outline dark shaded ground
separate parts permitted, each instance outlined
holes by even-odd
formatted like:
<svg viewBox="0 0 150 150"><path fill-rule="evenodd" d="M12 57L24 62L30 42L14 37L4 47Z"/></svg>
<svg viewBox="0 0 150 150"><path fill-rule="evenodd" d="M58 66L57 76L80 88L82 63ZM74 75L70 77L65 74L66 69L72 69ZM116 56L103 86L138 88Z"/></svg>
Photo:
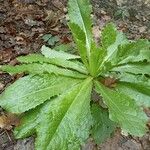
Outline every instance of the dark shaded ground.
<svg viewBox="0 0 150 150"><path fill-rule="evenodd" d="M16 64L15 58L20 55L24 55L35 52L39 52L40 47L44 44L43 40L41 38L43 34L50 33L56 35L60 37L60 43L67 43L72 40L67 27L66 14L66 0L0 0L0 64ZM148 0L92 0L92 4L94 8L94 17L93 15L94 24L93 31L97 40L99 40L99 32L106 22L112 21L116 23L119 30L125 32L130 39L146 38L150 39L150 1ZM106 142L100 146L96 146L92 140L89 140L88 144L83 148L86 150L99 150L97 149L106 150L150 150L150 132L142 138L137 138L129 136L122 136L118 130L114 137L110 139ZM34 148L33 143L34 139L30 138L23 140L15 141L11 132L12 131L5 131L1 129L0 132L0 150L33 150ZM16 80L20 76L12 76L0 72L0 90L3 91L5 87L9 85ZM0 110L0 113L4 111ZM146 112L149 113L149 110Z"/></svg>

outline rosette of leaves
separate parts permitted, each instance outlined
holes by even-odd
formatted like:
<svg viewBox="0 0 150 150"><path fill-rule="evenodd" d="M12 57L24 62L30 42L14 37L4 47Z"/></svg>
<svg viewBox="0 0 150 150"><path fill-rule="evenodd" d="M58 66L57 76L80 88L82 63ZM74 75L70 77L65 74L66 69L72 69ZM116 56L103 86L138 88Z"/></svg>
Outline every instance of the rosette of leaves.
<svg viewBox="0 0 150 150"><path fill-rule="evenodd" d="M101 37L101 42L99 45L95 43L92 34L91 6L88 0L69 0L68 5L68 9L70 20L69 25L78 49L80 55L74 55L60 51L56 51L45 46L42 47L41 54L34 54L19 57L18 61L22 64L14 66L7 65L1 66L0 70L10 73L10 74L25 73L25 76L19 79L14 83L5 89L5 90L0 97L0 106L12 113L21 114L21 124L13 130L16 138L24 138L36 134L35 149L38 150L79 150L86 141L90 135L94 138L97 143L103 142L114 130L116 126L120 127L126 133L137 136L142 136L147 132L146 124L148 119L142 108L145 107L150 107L150 42L146 40L129 41L122 32L117 31L115 26L111 23L110 23L103 29ZM102 106L93 103L91 96L92 89L94 90L101 96L106 108L102 108ZM115 78L116 82L114 88L107 87L103 81L107 78Z"/></svg>

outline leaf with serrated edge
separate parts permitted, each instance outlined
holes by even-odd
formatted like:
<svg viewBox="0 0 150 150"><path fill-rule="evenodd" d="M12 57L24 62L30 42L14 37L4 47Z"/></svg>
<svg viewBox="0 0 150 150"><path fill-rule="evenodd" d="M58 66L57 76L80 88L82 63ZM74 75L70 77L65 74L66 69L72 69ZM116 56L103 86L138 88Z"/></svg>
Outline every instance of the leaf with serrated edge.
<svg viewBox="0 0 150 150"><path fill-rule="evenodd" d="M86 67L88 68L89 66L88 58L86 50L86 39L85 34L81 28L76 24L72 23L69 23L69 27L71 30L75 41L77 45L77 47L79 51L81 58Z"/></svg>
<svg viewBox="0 0 150 150"><path fill-rule="evenodd" d="M72 59L76 59L80 58L80 56L71 54L61 51L56 51L50 48L45 46L44 44L41 49L41 53L46 57L49 58L57 58L67 60Z"/></svg>
<svg viewBox="0 0 150 150"><path fill-rule="evenodd" d="M106 49L110 46L115 43L117 35L117 31L115 25L112 23L110 23L106 25L102 31L102 46Z"/></svg>
<svg viewBox="0 0 150 150"><path fill-rule="evenodd" d="M71 77L78 78L86 78L87 76L76 71L74 71L67 69L61 68L51 64L44 64L35 63L31 64L25 64L13 66L9 65L4 65L0 67L0 70L7 72L11 74L15 74L25 72L23 73L30 74L42 74L46 73L60 75Z"/></svg>
<svg viewBox="0 0 150 150"><path fill-rule="evenodd" d="M118 91L123 93L127 95L136 101L136 102L139 106L150 107L150 85L149 87L143 86L145 85L135 84L125 82L121 82L119 83L118 83L116 88Z"/></svg>
<svg viewBox="0 0 150 150"><path fill-rule="evenodd" d="M85 44L86 48L87 56L89 59L90 55L91 46L92 38L92 21L90 17L92 10L91 6L90 5L89 0L69 0L68 5L68 12L70 20L70 22L75 24L77 25L84 31L86 39L86 46Z"/></svg>
<svg viewBox="0 0 150 150"><path fill-rule="evenodd" d="M105 58L104 58L102 63L100 65L98 71L99 69L99 74L104 70L109 70L110 67L111 69L112 64L111 60L116 58L117 56L118 46L125 43L128 43L128 41L122 32L118 32L116 29L115 25L112 23L110 23L106 25L102 32L102 44L103 48L106 52Z"/></svg>
<svg viewBox="0 0 150 150"><path fill-rule="evenodd" d="M150 42L148 40L144 40L140 39L142 40L138 40L134 42L132 42L125 44L119 46L118 49L117 53L116 58L112 59L111 62L111 63L115 65L117 64L117 65L126 63L131 62L136 62L143 61L145 60L150 61Z"/></svg>
<svg viewBox="0 0 150 150"><path fill-rule="evenodd" d="M92 47L90 59L89 65L90 63L90 74L95 77L96 76L98 75L100 70L99 71L100 68L99 67L103 61L106 54L105 51L102 47L97 47L95 43L92 43Z"/></svg>
<svg viewBox="0 0 150 150"><path fill-rule="evenodd" d="M128 96L122 93L117 92L113 90L109 89L97 81L95 82L96 90L102 97L109 109L109 115L111 120L119 124L124 132L126 132L136 136L143 136L146 132L147 131L146 124L148 120L148 118L144 112L142 110L135 102L135 101Z"/></svg>
<svg viewBox="0 0 150 150"><path fill-rule="evenodd" d="M117 83L116 90L119 90L117 91L121 92L125 94L128 94L128 96L135 100L138 105L146 107L150 107L150 79L145 76L140 75L136 75L136 76L132 74L124 73L126 74L122 74L118 76L119 80L118 78L119 82Z"/></svg>
<svg viewBox="0 0 150 150"><path fill-rule="evenodd" d="M77 61L78 62L74 62L67 60L66 60L55 58L49 59L51 58L47 58L40 54L32 54L25 56L21 56L17 58L18 61L22 63L47 63L55 65L66 68L73 69L82 73L87 74L87 71L83 64Z"/></svg>
<svg viewBox="0 0 150 150"><path fill-rule="evenodd" d="M150 78L149 78L144 75L136 75L128 73L122 73L124 74L119 73L121 74L117 74L116 78L120 81L123 82L133 83L138 84L142 84L146 86L150 86Z"/></svg>
<svg viewBox="0 0 150 150"><path fill-rule="evenodd" d="M111 60L114 57L116 57L116 53L118 49L118 46L121 44L127 43L128 42L126 38L122 32L117 31L115 25L111 23L109 23L109 25L108 23L104 29L103 28L102 35L102 42L103 48L107 50L107 55L105 59L105 61Z"/></svg>
<svg viewBox="0 0 150 150"><path fill-rule="evenodd" d="M111 71L114 71L122 73L126 73L139 74L146 74L150 75L150 63L135 63L131 64L127 64L118 66L113 68Z"/></svg>
<svg viewBox="0 0 150 150"><path fill-rule="evenodd" d="M35 146L36 150L70 150L80 150L80 145L84 143L87 139L89 135L89 131L92 124L92 118L90 112L90 98L92 86L91 78L88 78L82 83L74 87L67 91L63 94L58 97L46 102L39 110L38 113L32 110L25 115L22 119L23 124L15 129L15 136L18 138L25 137L25 135L30 135L29 130L32 133L36 131L37 135ZM28 119L29 116L31 120ZM33 115L31 114L34 113Z"/></svg>
<svg viewBox="0 0 150 150"><path fill-rule="evenodd" d="M108 138L109 138L114 131L116 127L116 123L115 123L109 119L109 115L107 109L105 109L95 104L93 104L91 108L91 113L93 118L94 124L93 122L92 132L92 136L94 139L97 145L98 144L99 144L103 142Z"/></svg>
<svg viewBox="0 0 150 150"><path fill-rule="evenodd" d="M45 75L37 76L39 75L32 76L34 75L29 75L18 80L6 89L4 93L1 94L0 99L0 105L8 111L14 113L21 113L33 108L42 103L48 99L53 96L58 95L66 90L72 86L77 84L81 82L81 80L70 78L52 75Z"/></svg>

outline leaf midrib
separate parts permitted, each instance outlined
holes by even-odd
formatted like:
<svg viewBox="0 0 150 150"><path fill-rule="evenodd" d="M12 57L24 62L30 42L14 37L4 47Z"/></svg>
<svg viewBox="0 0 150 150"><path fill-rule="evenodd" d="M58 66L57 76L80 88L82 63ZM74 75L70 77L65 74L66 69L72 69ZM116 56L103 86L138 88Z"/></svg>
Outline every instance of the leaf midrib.
<svg viewBox="0 0 150 150"><path fill-rule="evenodd" d="M27 94L21 97L17 97L17 98L12 100L12 101L20 99L27 97L28 97L37 93L39 93L43 91L45 91L52 88L56 88L58 85L58 87L63 83L60 82L59 84L51 86L37 90L37 91L30 93ZM53 84L57 81L55 81L50 84Z"/></svg>
<svg viewBox="0 0 150 150"><path fill-rule="evenodd" d="M72 105L73 105L77 98L80 94L83 88L84 89L86 87L89 82L85 84L84 84L78 93L75 97L73 101L72 99L72 101L69 105L67 110L65 112L62 118L58 123L55 129L56 129L53 133L53 135L52 135L48 145L49 147L49 143L50 144L52 140L55 135L55 134L57 131L59 127L63 121L66 116L66 115L70 110Z"/></svg>
<svg viewBox="0 0 150 150"><path fill-rule="evenodd" d="M88 34L85 23L84 24L84 20L81 10L78 0L76 0L77 4L79 9L78 9L80 13L81 16L81 20L83 25L82 24L83 28L84 32L85 32L86 38L86 44L87 46L86 45L87 49L87 54L89 59L90 57L90 47L91 49L90 43L92 42L89 41Z"/></svg>

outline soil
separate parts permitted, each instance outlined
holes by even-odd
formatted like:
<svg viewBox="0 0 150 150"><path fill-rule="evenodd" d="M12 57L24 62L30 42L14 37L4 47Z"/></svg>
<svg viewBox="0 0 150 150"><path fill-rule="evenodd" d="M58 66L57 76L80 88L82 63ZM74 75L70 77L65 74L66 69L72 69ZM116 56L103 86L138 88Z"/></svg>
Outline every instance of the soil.
<svg viewBox="0 0 150 150"><path fill-rule="evenodd" d="M30 53L38 53L42 45L46 43L40 38L44 35L49 33L53 35L57 35L60 39L60 43L69 43L72 39L69 31L67 25L66 19L68 18L66 14L67 13L66 4L67 0L0 0L0 64L8 64L15 65L17 62L15 57L22 55L26 55ZM145 38L150 39L150 0L92 0L93 10L93 17L94 23L93 28L93 32L97 41L99 41L99 34L103 26L108 22L113 22L117 25L118 29L126 33L129 39L134 39ZM150 150L150 131L144 137L140 138L130 136L126 136L122 135L119 129L118 129L113 137L109 139L101 145L96 145L91 138L88 142L83 148L85 150ZM34 138L32 137L21 140L15 140L11 131L0 129L0 150L34 150ZM11 76L7 74L0 72L0 92L4 91L4 88L8 86L21 76ZM0 109L0 114L6 113L1 109ZM150 111L146 110L146 111L150 118Z"/></svg>

